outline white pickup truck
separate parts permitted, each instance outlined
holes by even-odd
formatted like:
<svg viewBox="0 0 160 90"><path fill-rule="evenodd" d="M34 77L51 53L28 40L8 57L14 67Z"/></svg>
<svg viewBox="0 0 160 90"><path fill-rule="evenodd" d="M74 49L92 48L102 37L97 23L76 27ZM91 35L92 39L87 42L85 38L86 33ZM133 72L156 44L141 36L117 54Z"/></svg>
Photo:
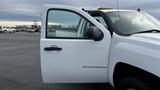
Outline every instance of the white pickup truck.
<svg viewBox="0 0 160 90"><path fill-rule="evenodd" d="M7 27L0 27L0 32L9 32L10 33L15 32L17 31L13 28Z"/></svg>
<svg viewBox="0 0 160 90"><path fill-rule="evenodd" d="M118 90L159 90L160 80L160 22L153 17L148 14L141 11L121 10L112 10L112 9L89 11L88 12L68 6L54 5L45 5L42 17L42 21L41 46L41 68L43 80L44 83L109 83Z"/></svg>

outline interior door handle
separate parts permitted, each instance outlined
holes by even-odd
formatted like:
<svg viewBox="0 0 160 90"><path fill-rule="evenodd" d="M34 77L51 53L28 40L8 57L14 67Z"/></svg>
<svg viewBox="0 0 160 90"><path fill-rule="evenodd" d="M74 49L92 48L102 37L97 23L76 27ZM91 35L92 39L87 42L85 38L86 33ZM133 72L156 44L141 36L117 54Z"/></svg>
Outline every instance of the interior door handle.
<svg viewBox="0 0 160 90"><path fill-rule="evenodd" d="M61 51L63 49L61 48L56 46L53 46L49 47L45 47L44 50L47 51Z"/></svg>

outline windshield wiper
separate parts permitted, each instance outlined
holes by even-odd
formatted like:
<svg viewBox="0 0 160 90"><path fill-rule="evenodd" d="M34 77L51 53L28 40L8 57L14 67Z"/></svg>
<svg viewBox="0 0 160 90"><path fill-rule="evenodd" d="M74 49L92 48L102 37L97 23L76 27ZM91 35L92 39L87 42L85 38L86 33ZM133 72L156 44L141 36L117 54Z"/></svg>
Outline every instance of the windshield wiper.
<svg viewBox="0 0 160 90"><path fill-rule="evenodd" d="M155 33L160 32L160 30L156 29L153 29L149 30L142 31L136 32L131 34L133 34L146 33Z"/></svg>

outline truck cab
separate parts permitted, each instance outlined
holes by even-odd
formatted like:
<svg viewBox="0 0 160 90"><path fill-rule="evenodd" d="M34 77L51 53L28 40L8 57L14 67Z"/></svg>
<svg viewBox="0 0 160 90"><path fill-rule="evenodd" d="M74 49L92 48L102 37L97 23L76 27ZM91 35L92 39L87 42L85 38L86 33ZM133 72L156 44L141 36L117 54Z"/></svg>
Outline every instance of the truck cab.
<svg viewBox="0 0 160 90"><path fill-rule="evenodd" d="M90 11L82 10L72 7L68 6L56 5L45 5L44 11L42 17L42 24L41 43L41 67L43 82L46 83L108 83L110 84L119 90L153 90L158 87L156 82L160 82L159 77L160 77L160 73L158 68L160 64L160 58L159 54L160 44L160 22L156 19L148 14L140 11L122 10L117 10L107 9Z"/></svg>

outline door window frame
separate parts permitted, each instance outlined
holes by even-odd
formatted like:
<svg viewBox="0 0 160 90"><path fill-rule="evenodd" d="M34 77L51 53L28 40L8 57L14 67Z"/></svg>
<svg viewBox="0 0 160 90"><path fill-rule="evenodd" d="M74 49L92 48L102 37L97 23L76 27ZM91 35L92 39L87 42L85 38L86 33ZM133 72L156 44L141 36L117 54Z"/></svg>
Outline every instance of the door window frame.
<svg viewBox="0 0 160 90"><path fill-rule="evenodd" d="M86 20L87 22L96 26L95 24L94 24L88 19L79 13L75 11L66 9L55 8L51 8L47 10L46 22L45 33L45 38L48 39L77 39L90 40L94 40L90 38L87 38L83 37L85 38L77 37L48 37L47 35L48 31L47 33L48 23L48 17L49 11L54 10L56 10L59 11L57 10L61 11L65 11L73 13L78 15L82 18Z"/></svg>

